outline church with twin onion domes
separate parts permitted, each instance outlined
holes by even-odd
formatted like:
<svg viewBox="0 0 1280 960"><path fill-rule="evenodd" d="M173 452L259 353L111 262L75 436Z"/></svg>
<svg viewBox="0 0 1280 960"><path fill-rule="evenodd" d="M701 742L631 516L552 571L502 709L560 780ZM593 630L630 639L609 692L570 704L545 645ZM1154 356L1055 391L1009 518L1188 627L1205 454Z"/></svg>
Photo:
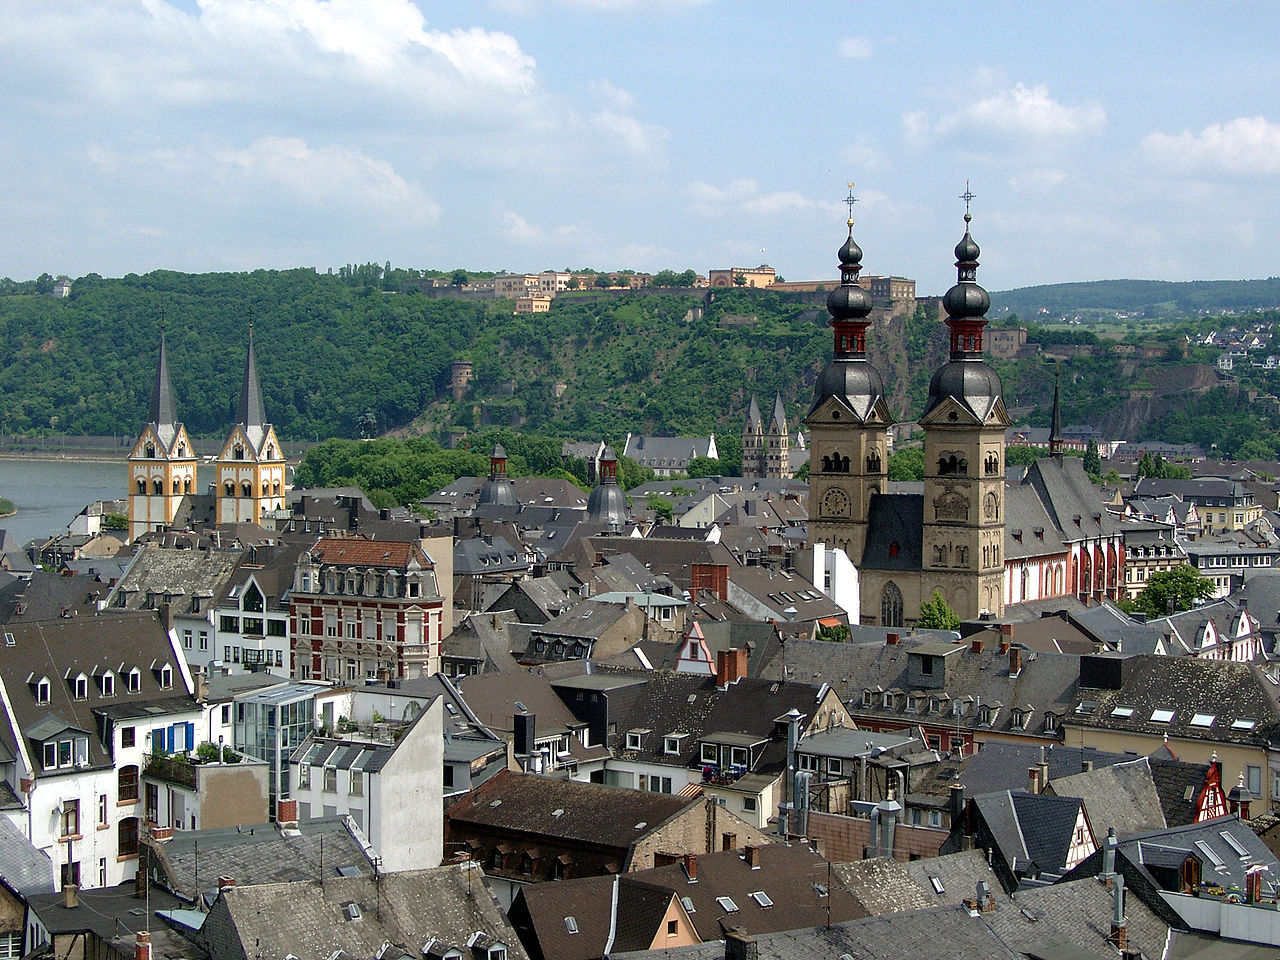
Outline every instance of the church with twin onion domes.
<svg viewBox="0 0 1280 960"><path fill-rule="evenodd" d="M907 626L919 618L921 605L936 589L962 619L1004 613L1005 431L1009 424L998 374L984 359L983 335L990 298L977 281L979 247L970 234L969 192L966 188L965 233L955 248L957 282L943 298L950 344L950 357L934 374L919 422L924 434L925 472L922 492L890 488L888 477L888 430L893 421L881 375L867 358L867 343L871 298L858 282L863 253L853 237L853 216L848 219L848 237L838 253L842 282L827 298L834 354L816 381L814 400L804 421L810 432L809 540L842 550L859 572L861 623L888 626Z"/></svg>

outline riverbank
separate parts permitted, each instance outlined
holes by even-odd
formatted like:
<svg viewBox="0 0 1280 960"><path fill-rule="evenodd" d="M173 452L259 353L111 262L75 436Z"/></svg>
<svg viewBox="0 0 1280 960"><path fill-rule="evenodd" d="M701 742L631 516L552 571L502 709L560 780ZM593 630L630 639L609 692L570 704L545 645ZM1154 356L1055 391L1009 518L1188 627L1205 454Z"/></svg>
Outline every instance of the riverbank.
<svg viewBox="0 0 1280 960"><path fill-rule="evenodd" d="M59 462L124 463L136 438L123 435L100 436L82 435L52 435L35 437L23 435L3 434L0 438L0 460L26 460ZM194 454L201 459L210 459L219 456L224 440L215 438L192 438L192 445ZM315 443L311 441L281 441L281 450L287 459L298 462Z"/></svg>

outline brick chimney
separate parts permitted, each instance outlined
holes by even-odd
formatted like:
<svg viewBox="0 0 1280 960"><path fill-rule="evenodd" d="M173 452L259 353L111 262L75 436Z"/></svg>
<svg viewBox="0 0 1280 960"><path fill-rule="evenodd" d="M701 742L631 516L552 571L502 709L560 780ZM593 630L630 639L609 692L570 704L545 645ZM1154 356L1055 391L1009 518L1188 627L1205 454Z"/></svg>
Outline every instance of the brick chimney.
<svg viewBox="0 0 1280 960"><path fill-rule="evenodd" d="M150 831L151 839L157 842L166 842L172 839L173 831L173 827L167 827L153 826Z"/></svg>
<svg viewBox="0 0 1280 960"><path fill-rule="evenodd" d="M298 803L296 799L289 798L277 800L277 823L281 828L296 827L298 820Z"/></svg>
<svg viewBox="0 0 1280 960"><path fill-rule="evenodd" d="M685 854L683 864L689 883L697 883L698 855L693 853Z"/></svg>
<svg viewBox="0 0 1280 960"><path fill-rule="evenodd" d="M135 956L135 960L151 960L151 936L149 932L145 931L141 931L136 934Z"/></svg>
<svg viewBox="0 0 1280 960"><path fill-rule="evenodd" d="M217 882L219 891L236 886L236 880L234 877L227 875L222 875L218 877Z"/></svg>
<svg viewBox="0 0 1280 960"><path fill-rule="evenodd" d="M1041 771L1039 765L1033 765L1028 768L1028 781L1027 792L1030 794L1039 794L1041 789Z"/></svg>
<svg viewBox="0 0 1280 960"><path fill-rule="evenodd" d="M1000 630L999 653L1004 654L1009 650L1014 633L1014 624L1000 624Z"/></svg>
<svg viewBox="0 0 1280 960"><path fill-rule="evenodd" d="M748 936L741 927L736 927L725 934L725 960L758 960L758 944L755 937Z"/></svg>
<svg viewBox="0 0 1280 960"><path fill-rule="evenodd" d="M1008 648L1008 656L1009 674L1010 678L1019 676L1022 668L1022 645L1011 645Z"/></svg>
<svg viewBox="0 0 1280 960"><path fill-rule="evenodd" d="M756 845L746 845L744 853L744 859L750 869L757 870L761 868L760 857L760 848Z"/></svg>
<svg viewBox="0 0 1280 960"><path fill-rule="evenodd" d="M747 650L743 648L736 648L725 651L717 651L716 685L720 687L725 687L745 677L747 672Z"/></svg>
<svg viewBox="0 0 1280 960"><path fill-rule="evenodd" d="M886 645L897 645L900 640L900 635L896 632L888 632L886 635Z"/></svg>
<svg viewBox="0 0 1280 960"><path fill-rule="evenodd" d="M68 909L73 909L79 906L78 892L79 886L73 883L64 883L61 889L63 906Z"/></svg>
<svg viewBox="0 0 1280 960"><path fill-rule="evenodd" d="M971 641L971 650L974 655L978 655L982 653L984 644L980 635L975 635Z"/></svg>

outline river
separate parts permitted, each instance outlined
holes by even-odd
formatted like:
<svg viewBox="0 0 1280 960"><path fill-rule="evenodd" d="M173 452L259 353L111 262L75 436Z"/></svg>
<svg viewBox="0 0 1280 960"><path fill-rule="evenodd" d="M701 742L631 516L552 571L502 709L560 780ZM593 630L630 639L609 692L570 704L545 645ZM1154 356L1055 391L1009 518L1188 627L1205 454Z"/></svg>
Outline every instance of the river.
<svg viewBox="0 0 1280 960"><path fill-rule="evenodd" d="M64 532L68 524L87 504L98 500L122 498L126 495L126 470L123 457L117 461L62 461L15 459L0 460L0 497L13 501L18 510L17 516L0 519L0 529L6 530L15 544L20 546L33 538L51 536Z"/></svg>

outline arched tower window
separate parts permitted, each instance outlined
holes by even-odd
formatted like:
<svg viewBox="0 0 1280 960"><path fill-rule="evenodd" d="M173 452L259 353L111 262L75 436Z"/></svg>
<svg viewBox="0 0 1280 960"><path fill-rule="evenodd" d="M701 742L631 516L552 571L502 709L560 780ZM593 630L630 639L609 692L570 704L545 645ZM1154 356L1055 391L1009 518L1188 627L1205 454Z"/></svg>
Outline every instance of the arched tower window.
<svg viewBox="0 0 1280 960"><path fill-rule="evenodd" d="M245 451L243 446L237 443L233 449L233 458L237 460L241 460L245 459Z"/></svg>
<svg viewBox="0 0 1280 960"><path fill-rule="evenodd" d="M190 477L188 477L183 479L183 493L190 493L191 491L192 482Z"/></svg>
<svg viewBox="0 0 1280 960"><path fill-rule="evenodd" d="M152 494L159 495L163 493L163 481L157 478L152 480Z"/></svg>
<svg viewBox="0 0 1280 960"><path fill-rule="evenodd" d="M242 482L242 494L245 498L252 496L252 485L250 481L247 480Z"/></svg>
<svg viewBox="0 0 1280 960"><path fill-rule="evenodd" d="M179 478L174 478L172 482L172 493L177 494L181 492L181 484Z"/></svg>
<svg viewBox="0 0 1280 960"><path fill-rule="evenodd" d="M145 457L149 459L156 459L156 446L152 443L147 443L145 449Z"/></svg>
<svg viewBox="0 0 1280 960"><path fill-rule="evenodd" d="M881 600L881 624L885 626L898 627L903 626L903 596L900 590L894 582L890 581L883 588Z"/></svg>
<svg viewBox="0 0 1280 960"><path fill-rule="evenodd" d="M146 495L146 480L140 478L136 481L137 491L137 495Z"/></svg>
<svg viewBox="0 0 1280 960"><path fill-rule="evenodd" d="M235 494L235 485L233 481L227 480L224 485L224 494L228 497L233 497Z"/></svg>

